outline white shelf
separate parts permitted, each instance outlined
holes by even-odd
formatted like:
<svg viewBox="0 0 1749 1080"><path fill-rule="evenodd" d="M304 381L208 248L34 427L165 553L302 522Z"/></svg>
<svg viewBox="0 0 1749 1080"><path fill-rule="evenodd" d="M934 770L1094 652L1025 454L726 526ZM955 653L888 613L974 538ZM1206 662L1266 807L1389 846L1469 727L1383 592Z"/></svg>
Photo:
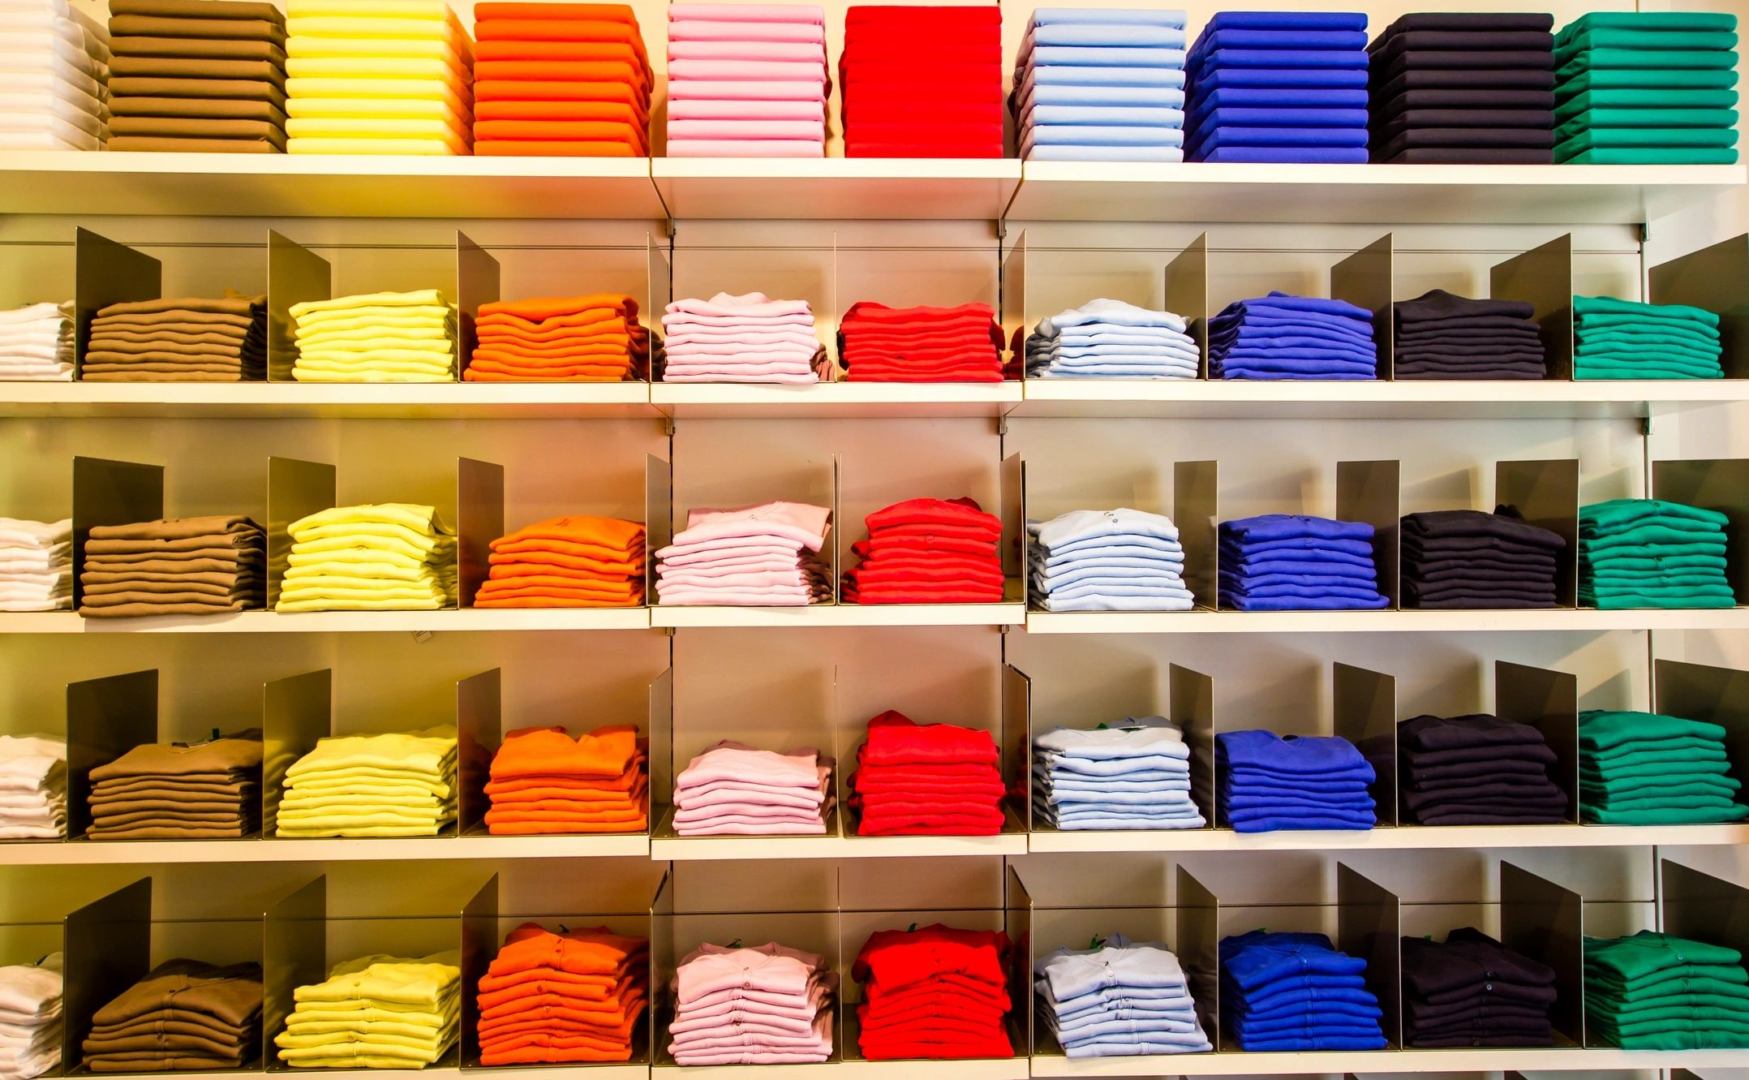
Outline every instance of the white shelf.
<svg viewBox="0 0 1749 1080"><path fill-rule="evenodd" d="M858 418L1002 416L1020 406L1023 392L1019 380L996 384L886 383L840 382L801 386L737 384L652 383L649 398L659 412L677 418Z"/></svg>
<svg viewBox="0 0 1749 1080"><path fill-rule="evenodd" d="M0 382L0 417L174 417L495 419L655 417L646 383L475 383L352 385L277 383L66 383Z"/></svg>
<svg viewBox="0 0 1749 1080"><path fill-rule="evenodd" d="M1072 1060L1065 1057L1040 1055L1031 1058L1031 1077L1232 1076L1411 1073L1496 1073L1500 1072L1743 1068L1746 1054L1741 1050L1678 1051L1627 1051L1605 1048L1550 1047L1340 1052L1233 1052L1111 1057Z"/></svg>
<svg viewBox="0 0 1749 1080"><path fill-rule="evenodd" d="M1226 829L1131 831L1034 831L1029 838L1030 853L1182 853L1216 851L1328 851L1639 847L1662 846L1723 846L1749 843L1749 824L1716 824L1681 826L1650 826L1540 825L1377 828L1369 831L1297 830L1242 834Z"/></svg>
<svg viewBox="0 0 1749 1080"><path fill-rule="evenodd" d="M283 155L10 151L0 172L0 214L75 214L282 217L505 219L566 219L665 220L667 213L649 178L649 159Z"/></svg>
<svg viewBox="0 0 1749 1080"><path fill-rule="evenodd" d="M1405 381L1368 383L1300 381L1296 382L1058 379L1028 379L1024 384L1024 400L1008 414L1013 417L1272 418L1317 419L1361 418L1524 419L1583 419L1636 418L1682 409L1749 401L1749 380L1594 381L1566 382Z"/></svg>
<svg viewBox="0 0 1749 1080"><path fill-rule="evenodd" d="M1031 1075L1029 1058L1022 1056L1008 1059L863 1061L848 1059L837 1066L837 1075L849 1080L1024 1080Z"/></svg>
<svg viewBox="0 0 1749 1080"><path fill-rule="evenodd" d="M904 219L908 220L999 219L1021 183L1021 162L1007 159L872 159L868 158L740 159L658 158L651 161L651 175L664 203L675 218L734 219Z"/></svg>
<svg viewBox="0 0 1749 1080"><path fill-rule="evenodd" d="M902 626L1016 626L1025 624L1027 614L1022 603L993 604L877 605L846 604L779 607L655 606L649 609L652 626L684 628L737 627L856 627Z"/></svg>
<svg viewBox="0 0 1749 1080"><path fill-rule="evenodd" d="M1420 632L1585 632L1749 629L1749 607L1711 610L1643 610L1359 611L1244 612L1199 610L1183 612L1142 613L1120 612L1059 613L1028 612L1026 627L1028 634L1102 634Z"/></svg>
<svg viewBox="0 0 1749 1080"><path fill-rule="evenodd" d="M133 618L85 618L73 612L0 613L0 634L148 633L513 632L649 629L648 608L548 609L469 609L462 610L275 613L270 611L250 611L208 616L156 616Z"/></svg>
<svg viewBox="0 0 1749 1080"><path fill-rule="evenodd" d="M608 836L471 836L453 837L211 840L125 840L107 841L97 840L0 842L0 866L69 866L179 864L343 862L366 861L592 858L648 858L651 849L647 834Z"/></svg>
<svg viewBox="0 0 1749 1080"><path fill-rule="evenodd" d="M1011 220L1346 223L1634 224L1650 221L1744 183L1749 174L1744 165L1629 166L1389 165L1188 163L1178 164L1027 162L1022 183L1005 215Z"/></svg>

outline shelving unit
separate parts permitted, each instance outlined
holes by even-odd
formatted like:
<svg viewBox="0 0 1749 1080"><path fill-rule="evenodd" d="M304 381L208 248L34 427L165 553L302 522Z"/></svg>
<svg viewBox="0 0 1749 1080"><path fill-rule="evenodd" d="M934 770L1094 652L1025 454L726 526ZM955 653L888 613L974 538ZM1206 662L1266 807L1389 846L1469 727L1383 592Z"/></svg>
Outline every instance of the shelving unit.
<svg viewBox="0 0 1749 1080"><path fill-rule="evenodd" d="M1478 1049L1347 1052L1258 1053L1241 1052L1170 1055L1168 1064L1157 1057L1115 1057L1073 1060L1064 1057L1034 1056L1031 1068L1032 1077L1126 1077L1163 1070L1182 1076L1291 1075L1390 1073L1464 1073L1498 1071L1581 1071L1740 1068L1741 1051L1630 1051L1576 1048Z"/></svg>
<svg viewBox="0 0 1749 1080"><path fill-rule="evenodd" d="M249 611L210 616L160 616L126 619L86 618L71 612L0 613L0 634L211 633L254 634L502 632L648 629L651 624L647 608L548 609L469 609L461 610L417 611L354 611L279 613L268 611Z"/></svg>
<svg viewBox="0 0 1749 1080"><path fill-rule="evenodd" d="M645 834L623 836L502 836L470 835L453 837L304 839L250 839L231 841L143 841L97 840L9 842L0 847L0 866L20 867L238 863L265 864L455 860L487 860L647 858L652 847Z"/></svg>

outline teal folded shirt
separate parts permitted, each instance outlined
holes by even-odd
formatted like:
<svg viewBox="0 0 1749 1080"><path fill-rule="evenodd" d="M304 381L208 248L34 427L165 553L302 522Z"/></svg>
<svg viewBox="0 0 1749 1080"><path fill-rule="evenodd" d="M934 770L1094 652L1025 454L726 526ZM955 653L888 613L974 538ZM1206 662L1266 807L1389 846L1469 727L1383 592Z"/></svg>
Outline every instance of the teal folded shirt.
<svg viewBox="0 0 1749 1080"><path fill-rule="evenodd" d="M1642 33L1649 31L1736 31L1737 19L1734 14L1702 12L1589 12L1565 25L1556 35L1557 48L1593 30L1626 30Z"/></svg>
<svg viewBox="0 0 1749 1080"><path fill-rule="evenodd" d="M1670 69L1650 68L1628 69L1604 69L1592 68L1556 82L1557 101L1564 101L1571 97L1591 90L1632 88L1649 89L1699 88L1704 89L1729 89L1737 86L1738 74L1734 69Z"/></svg>
<svg viewBox="0 0 1749 1080"><path fill-rule="evenodd" d="M1595 109L1622 110L1679 109L1728 110L1738 105L1738 91L1710 89L1649 89L1625 88L1591 90L1566 99L1555 110L1556 123L1563 123L1586 111Z"/></svg>

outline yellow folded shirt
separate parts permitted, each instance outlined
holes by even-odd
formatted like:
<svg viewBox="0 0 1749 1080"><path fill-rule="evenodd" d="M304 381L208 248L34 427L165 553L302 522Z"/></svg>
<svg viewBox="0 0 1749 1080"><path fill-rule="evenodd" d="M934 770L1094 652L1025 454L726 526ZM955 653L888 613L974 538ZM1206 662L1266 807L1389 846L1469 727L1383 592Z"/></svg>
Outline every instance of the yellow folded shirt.
<svg viewBox="0 0 1749 1080"><path fill-rule="evenodd" d="M346 384L393 383L442 383L455 381L454 373L412 372L359 372L304 369L294 366L293 377L295 381L311 383Z"/></svg>
<svg viewBox="0 0 1749 1080"><path fill-rule="evenodd" d="M287 558L288 566L297 569L316 567L357 567L366 572L418 572L424 565L425 555L410 556L402 553L371 549L300 550L295 547Z"/></svg>
<svg viewBox="0 0 1749 1080"><path fill-rule="evenodd" d="M453 373L453 364L449 362L433 362L424 358L437 355L384 350L373 354L345 354L321 351L301 355L294 366L314 373L357 374L370 372L445 375Z"/></svg>
<svg viewBox="0 0 1749 1080"><path fill-rule="evenodd" d="M293 118L286 122L287 137L302 138L433 139L445 141L465 149L472 144L471 131L452 126L445 120L398 118Z"/></svg>
<svg viewBox="0 0 1749 1080"><path fill-rule="evenodd" d="M425 523L410 525L404 523L405 515L396 515L392 517L352 520L319 519L317 514L301 519L290 527L294 541L319 540L338 538L384 538L401 541L423 551L429 552L439 546L439 535L431 524Z"/></svg>
<svg viewBox="0 0 1749 1080"><path fill-rule="evenodd" d="M438 725L422 730L367 735L322 737L314 748L287 769L286 779L293 784L301 776L333 769L364 768L437 773L447 757L455 756L457 749L457 731L454 725Z"/></svg>
<svg viewBox="0 0 1749 1080"><path fill-rule="evenodd" d="M399 309L436 307L446 305L441 292L435 288L402 292L381 292L351 295L323 300L301 302L290 307L287 312L301 324L307 315L319 316L324 313L350 313L357 309Z"/></svg>
<svg viewBox="0 0 1749 1080"><path fill-rule="evenodd" d="M405 98L294 98L287 101L286 111L288 117L302 119L323 117L338 118L366 117L371 118L400 118L444 120L459 129L468 126L456 110L459 102Z"/></svg>
<svg viewBox="0 0 1749 1080"><path fill-rule="evenodd" d="M432 139L356 138L302 138L287 140L287 152L301 154L395 156L471 156L469 148L453 141Z"/></svg>
<svg viewBox="0 0 1749 1080"><path fill-rule="evenodd" d="M409 1049L436 1051L437 1032L423 1033L415 1029L407 1032L388 1031L378 1027L366 1027L362 1025L354 1031L306 1032L288 1025L287 1029L275 1042L284 1049L305 1049L335 1047L349 1047L365 1042Z"/></svg>
<svg viewBox="0 0 1749 1080"><path fill-rule="evenodd" d="M422 564L399 564L385 560L355 561L329 559L318 563L293 563L285 573L284 580L289 581L341 575L359 575L383 580L418 581L422 574Z"/></svg>
<svg viewBox="0 0 1749 1080"><path fill-rule="evenodd" d="M347 8L331 14L288 14L286 28L288 39L307 36L398 39L413 38L456 40L471 43L471 38L451 11L446 18L418 17L381 17L367 14L363 8Z"/></svg>
<svg viewBox="0 0 1749 1080"><path fill-rule="evenodd" d="M291 101L301 98L413 99L443 101L459 114L470 115L473 103L471 93L464 92L447 80L419 79L318 78L301 78L286 80L286 94Z"/></svg>
<svg viewBox="0 0 1749 1080"><path fill-rule="evenodd" d="M458 86L469 86L472 80L468 72L439 59L383 57L304 57L288 59L285 64L287 77L304 78L403 78L457 80Z"/></svg>
<svg viewBox="0 0 1749 1080"><path fill-rule="evenodd" d="M402 347L427 347L448 346L452 332L443 320L420 321L416 326L386 327L376 324L347 329L314 329L297 335L298 344L309 346L353 342L368 342L380 338L389 338L402 343Z"/></svg>
<svg viewBox="0 0 1749 1080"><path fill-rule="evenodd" d="M448 22L460 27L460 22L447 0L288 0L286 12L287 18L317 17L347 17L392 20L439 20Z"/></svg>
<svg viewBox="0 0 1749 1080"><path fill-rule="evenodd" d="M326 578L317 580L303 580L283 586L280 596L296 600L320 597L343 599L409 599L442 598L443 590L435 584L378 583L363 579Z"/></svg>
<svg viewBox="0 0 1749 1080"><path fill-rule="evenodd" d="M300 335L329 331L342 331L380 326L396 329L402 324L409 326L453 325L456 309L445 305L397 304L360 304L356 306L331 309L308 310L297 316L296 334ZM358 298L344 298L350 301Z"/></svg>
<svg viewBox="0 0 1749 1080"><path fill-rule="evenodd" d="M411 543L384 537L346 536L294 543L291 555L326 555L339 552L360 552L375 557L388 557L397 561L407 559L422 567L434 558L435 550Z"/></svg>
<svg viewBox="0 0 1749 1080"><path fill-rule="evenodd" d="M439 38L360 38L305 35L289 38L286 44L287 58L342 57L396 57L441 60L459 71L469 72L469 55L458 51L454 36Z"/></svg>

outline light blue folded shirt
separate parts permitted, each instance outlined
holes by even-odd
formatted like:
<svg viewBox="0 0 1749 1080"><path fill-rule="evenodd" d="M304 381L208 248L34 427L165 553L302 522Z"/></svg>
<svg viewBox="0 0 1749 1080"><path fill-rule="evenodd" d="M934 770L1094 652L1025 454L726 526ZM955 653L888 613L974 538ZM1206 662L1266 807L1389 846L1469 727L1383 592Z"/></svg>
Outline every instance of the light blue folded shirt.
<svg viewBox="0 0 1749 1080"><path fill-rule="evenodd" d="M1023 114L1030 108L1045 106L1107 106L1131 108L1162 108L1182 111L1185 104L1184 90L1172 87L1091 85L1087 86L1035 86L1030 94L1018 97L1018 110Z"/></svg>
<svg viewBox="0 0 1749 1080"><path fill-rule="evenodd" d="M1153 146L1182 147L1184 136L1182 129L1172 127L1063 124L1035 125L1027 130L1023 142L1026 146L1059 145Z"/></svg>
<svg viewBox="0 0 1749 1080"><path fill-rule="evenodd" d="M1122 595L1114 593L1096 593L1087 595L1071 597L1048 596L1040 601L1040 608L1047 612L1134 611L1141 612L1189 611L1195 607L1194 597L1177 597L1142 595Z"/></svg>
<svg viewBox="0 0 1749 1080"><path fill-rule="evenodd" d="M1060 125L1144 126L1180 130L1184 127L1185 115L1181 109L1119 106L1097 106L1036 105L1023 113L1021 119L1023 125L1037 126Z"/></svg>
<svg viewBox="0 0 1749 1080"><path fill-rule="evenodd" d="M1178 346L1196 350L1196 340L1181 329L1167 325L1155 326L1139 326L1101 319L1078 324L1065 325L1052 321L1058 332L1053 339L1063 345L1096 344L1106 343ZM1049 338L1039 338L1045 341L1054 340Z"/></svg>
<svg viewBox="0 0 1749 1080"><path fill-rule="evenodd" d="M1133 1036L1142 1037L1149 1041L1168 1041L1168 1036L1181 1036L1194 1031L1197 1039L1202 1039L1200 1026L1194 1023L1194 1013L1193 1020L1188 1026L1182 1022L1174 1023L1148 1017L1133 1019L1111 1016L1084 1021L1074 1026L1051 1024L1056 1028L1059 1039L1066 1046L1081 1042L1094 1042L1108 1036Z"/></svg>
<svg viewBox="0 0 1749 1080"><path fill-rule="evenodd" d="M1145 67L1166 70L1183 70L1187 53L1183 47L1086 47L1066 45L1041 45L1024 52L1017 58L1016 67L1029 69L1056 66L1077 66L1099 68Z"/></svg>
<svg viewBox="0 0 1749 1080"><path fill-rule="evenodd" d="M1157 146L1116 146L1108 147L1068 144L1048 144L1037 146L1028 146L1020 156L1028 160L1078 162L1138 162L1181 163L1184 159L1182 148Z"/></svg>
<svg viewBox="0 0 1749 1080"><path fill-rule="evenodd" d="M1187 22L1187 11L1170 9L1114 8L1110 9L1096 8L1038 8L1033 11L1030 25L1037 27L1061 23L1084 24L1152 25L1184 29Z"/></svg>
<svg viewBox="0 0 1749 1080"><path fill-rule="evenodd" d="M1114 571L1120 574L1134 574L1141 578L1159 581L1164 579L1167 584L1182 584L1183 563L1134 559L1102 559L1046 571L1033 571L1031 575L1033 581L1046 591L1059 586L1072 584L1090 577L1110 577Z"/></svg>
<svg viewBox="0 0 1749 1080"><path fill-rule="evenodd" d="M1128 24L1091 22L1079 23L1052 23L1030 27L1020 48L1023 56L1039 46L1156 47L1184 50L1187 45L1187 35L1182 27L1132 23Z"/></svg>
<svg viewBox="0 0 1749 1080"><path fill-rule="evenodd" d="M1061 554L1095 544L1113 536L1124 536L1127 544L1149 539L1160 545L1169 545L1166 550L1179 550L1179 531L1167 516L1124 507L1108 510L1085 510L1071 511L1045 522L1027 522L1028 531L1037 542L1055 554Z"/></svg>
<svg viewBox="0 0 1749 1080"><path fill-rule="evenodd" d="M1195 380L1198 376L1198 369L1193 365L1187 369L1180 367L1161 368L1153 366L1140 366L1116 364L1099 364L1072 368L1049 368L1028 372L1028 378L1051 378L1074 379L1081 378Z"/></svg>
<svg viewBox="0 0 1749 1080"><path fill-rule="evenodd" d="M1036 736L1033 742L1051 757L1097 760L1125 759L1156 754L1188 759L1188 747L1178 726L1159 714L1143 717L1131 717L1097 728L1073 728L1058 726Z"/></svg>
<svg viewBox="0 0 1749 1080"><path fill-rule="evenodd" d="M1153 537L1120 535L1073 543L1066 547L1049 547L1035 539L1029 547L1029 557L1035 569L1051 569L1070 566L1089 560L1120 558L1146 560L1149 564L1166 563L1183 564L1184 554L1178 540Z"/></svg>
<svg viewBox="0 0 1749 1080"><path fill-rule="evenodd" d="M1115 67L1097 67L1069 64L1047 64L1027 68L1021 87L1022 98L1031 88L1053 85L1165 87L1182 89L1186 85L1184 72L1177 68L1137 66Z"/></svg>

